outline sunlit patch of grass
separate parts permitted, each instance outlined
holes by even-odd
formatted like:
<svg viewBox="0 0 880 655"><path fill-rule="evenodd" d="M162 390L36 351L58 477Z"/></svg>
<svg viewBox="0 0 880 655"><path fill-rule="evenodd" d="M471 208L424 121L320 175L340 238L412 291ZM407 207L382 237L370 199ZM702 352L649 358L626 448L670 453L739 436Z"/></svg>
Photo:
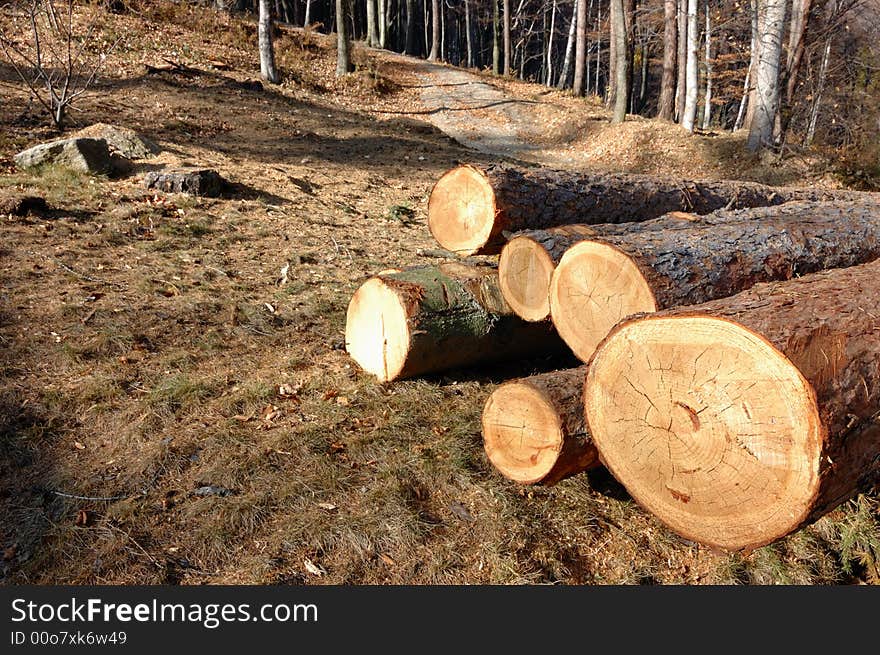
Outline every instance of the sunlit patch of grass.
<svg viewBox="0 0 880 655"><path fill-rule="evenodd" d="M214 386L204 380L195 379L186 374L178 373L161 379L148 393L147 400L154 409L167 411L174 414L185 408L203 401L215 392Z"/></svg>

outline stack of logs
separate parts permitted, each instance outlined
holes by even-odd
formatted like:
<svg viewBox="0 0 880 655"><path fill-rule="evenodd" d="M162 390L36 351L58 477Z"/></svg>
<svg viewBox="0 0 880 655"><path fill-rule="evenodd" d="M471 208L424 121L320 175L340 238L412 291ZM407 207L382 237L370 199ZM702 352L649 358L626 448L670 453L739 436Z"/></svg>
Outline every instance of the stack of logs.
<svg viewBox="0 0 880 655"><path fill-rule="evenodd" d="M704 182L516 168L460 166L443 175L432 190L428 207L428 226L440 246L477 264L452 261L439 266L385 271L367 280L353 295L347 313L346 348L358 365L384 382L482 363L572 352L583 365L504 382L487 397L482 418L483 443L490 463L505 477L521 484L548 484L600 465L606 466L638 503L687 539L728 550L752 549L785 536L880 481L880 201L876 194L803 188L777 188L741 182Z"/></svg>

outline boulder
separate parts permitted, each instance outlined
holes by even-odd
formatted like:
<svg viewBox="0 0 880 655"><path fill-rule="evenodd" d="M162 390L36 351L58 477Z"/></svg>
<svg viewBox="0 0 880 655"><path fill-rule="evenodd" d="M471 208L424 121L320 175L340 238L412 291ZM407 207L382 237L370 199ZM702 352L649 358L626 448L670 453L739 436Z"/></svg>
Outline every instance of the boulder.
<svg viewBox="0 0 880 655"><path fill-rule="evenodd" d="M161 152L161 148L154 142L140 135L131 129L104 123L96 123L77 132L75 136L79 137L102 138L106 140L112 152L116 153L128 159L145 159L150 158Z"/></svg>
<svg viewBox="0 0 880 655"><path fill-rule="evenodd" d="M50 164L62 166L86 173L105 174L111 172L111 157L107 141L103 139L87 138L82 137L57 140L37 145L18 153L14 158L16 166L23 169L28 169Z"/></svg>
<svg viewBox="0 0 880 655"><path fill-rule="evenodd" d="M155 189L169 193L184 193L201 196L219 196L229 187L229 183L215 171L211 169L190 168L165 171L152 171L147 173L144 178L144 183L147 188Z"/></svg>

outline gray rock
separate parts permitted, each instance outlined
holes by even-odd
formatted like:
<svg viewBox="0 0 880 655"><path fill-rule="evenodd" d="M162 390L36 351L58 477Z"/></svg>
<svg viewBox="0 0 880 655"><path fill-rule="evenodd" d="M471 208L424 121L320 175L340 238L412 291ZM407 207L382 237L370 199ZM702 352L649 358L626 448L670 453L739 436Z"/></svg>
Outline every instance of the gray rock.
<svg viewBox="0 0 880 655"><path fill-rule="evenodd" d="M161 152L161 148L154 142L140 135L131 129L104 123L96 123L76 133L77 137L104 138L113 152L129 159L145 159L150 158Z"/></svg>
<svg viewBox="0 0 880 655"><path fill-rule="evenodd" d="M24 169L33 168L49 164L62 166L86 173L103 174L109 173L111 169L111 159L107 141L103 139L83 138L70 138L44 143L25 150L15 155L14 160L17 167Z"/></svg>
<svg viewBox="0 0 880 655"><path fill-rule="evenodd" d="M153 171L145 174L144 181L146 187L169 193L185 193L193 195L216 197L220 195L229 187L229 183L215 171L211 169L198 169L194 168L168 171Z"/></svg>

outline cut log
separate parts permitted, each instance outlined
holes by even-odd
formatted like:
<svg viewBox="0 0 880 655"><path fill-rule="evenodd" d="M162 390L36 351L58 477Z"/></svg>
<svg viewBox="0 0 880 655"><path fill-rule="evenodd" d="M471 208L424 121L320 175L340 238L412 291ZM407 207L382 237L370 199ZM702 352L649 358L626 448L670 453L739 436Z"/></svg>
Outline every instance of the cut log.
<svg viewBox="0 0 880 655"><path fill-rule="evenodd" d="M553 484L567 477L599 465L598 453L587 432L583 409L583 386L586 373L586 365L578 368L556 371L505 382L494 390L487 400L482 416L482 432L485 452L493 466L508 479L525 484Z"/></svg>
<svg viewBox="0 0 880 655"><path fill-rule="evenodd" d="M513 314L498 289L497 270L493 265L469 266L455 262L447 262L436 267L423 267L377 275L366 281L354 294L347 309L345 340L347 351L360 367L384 382L486 362L537 356L564 351L565 347L550 324L526 323Z"/></svg>
<svg viewBox="0 0 880 655"><path fill-rule="evenodd" d="M858 192L825 190L810 188L783 188L736 181L689 181L637 175L591 173L542 169L518 169L507 166L492 166L484 169L465 164L446 172L433 187L428 203L428 222L431 233L441 246L460 255L497 254L505 243L504 233L574 224L618 223L649 220L673 211L680 211L704 214L722 208L740 208L773 205L794 200L853 200L865 195Z"/></svg>
<svg viewBox="0 0 880 655"><path fill-rule="evenodd" d="M517 315L529 322L550 319L549 289L553 272L566 251L579 242L609 234L619 234L634 229L648 230L669 228L680 222L688 224L700 222L705 217L683 212L672 212L662 217L641 223L584 225L580 224L567 225L541 230L531 230L514 233L501 251L498 266L500 288L505 299Z"/></svg>
<svg viewBox="0 0 880 655"><path fill-rule="evenodd" d="M628 315L703 302L735 294L759 282L783 280L815 271L861 264L880 257L880 205L872 203L802 203L797 211L750 221L691 226L602 236L578 243L565 252L553 274L550 286L551 319L559 334L580 360L587 362L600 342L617 322Z"/></svg>
<svg viewBox="0 0 880 655"><path fill-rule="evenodd" d="M753 549L789 534L880 481L880 261L859 266L816 273L797 280L760 284L735 296L696 306L628 318L615 327L594 355L586 378L584 403L588 425L605 464L636 500L684 538L728 550Z"/></svg>

